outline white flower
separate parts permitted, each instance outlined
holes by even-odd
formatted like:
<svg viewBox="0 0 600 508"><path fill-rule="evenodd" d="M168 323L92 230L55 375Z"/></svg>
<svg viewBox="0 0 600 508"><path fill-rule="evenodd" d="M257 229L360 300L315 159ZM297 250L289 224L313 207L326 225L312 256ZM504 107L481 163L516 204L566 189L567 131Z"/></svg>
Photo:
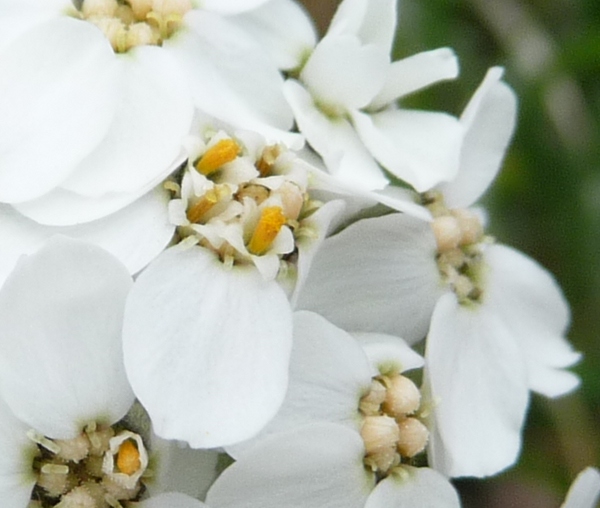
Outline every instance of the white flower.
<svg viewBox="0 0 600 508"><path fill-rule="evenodd" d="M98 506L105 501L113 505L139 499L147 487L149 462L146 437L126 428L132 420L131 415L123 419L135 400L127 379L122 358L121 331L125 299L133 282L124 266L99 247L63 237L54 237L35 254L22 258L0 292L0 445L4 453L0 463L0 496L4 504L16 508L27 508L30 499L37 500L41 508L52 506ZM147 508L162 500L185 498L190 508L202 504L184 496L160 494L153 501L141 504ZM168 486L170 482L160 481L161 486ZM170 458L169 465L178 462Z"/></svg>
<svg viewBox="0 0 600 508"><path fill-rule="evenodd" d="M164 184L175 193L168 212L182 242L163 252L137 279L127 303L124 327L124 349L127 372L136 394L150 414L157 434L166 438L187 441L192 447L217 447L247 439L258 432L275 414L285 395L292 335L292 313L289 301L305 279L314 251L324 237L332 217L339 209L339 201L321 206L310 197L310 167L283 145L269 145L260 137L243 131L232 137L223 131L205 130L200 137L191 140L188 166L175 178Z"/></svg>
<svg viewBox="0 0 600 508"><path fill-rule="evenodd" d="M360 221L325 242L316 259L299 302L299 307L318 311L337 324L349 330L382 331L402 336L413 342L422 339L429 329L426 349L427 379L436 407L429 457L433 467L451 476L487 476L508 467L517 459L521 441L521 431L531 390L552 397L567 393L578 385L578 377L563 370L579 360L564 337L569 319L568 307L556 283L548 273L529 258L484 236L480 217L476 211L467 209L485 191L497 172L514 127L516 104L513 92L501 81L501 69L491 69L460 119L466 130L457 179L421 197L435 218L431 223L396 214Z"/></svg>
<svg viewBox="0 0 600 508"><path fill-rule="evenodd" d="M294 317L294 348L291 361L289 390L281 411L258 438L227 449L238 459L216 481L207 494L207 502L212 508L289 506L294 507L334 506L379 508L395 506L459 507L458 497L448 480L434 470L410 466L412 458L425 448L427 431L420 421L419 392L413 382L399 373L405 370L422 366L423 360L398 339L380 336L364 338L366 354L354 339L316 314L301 312Z"/></svg>
<svg viewBox="0 0 600 508"><path fill-rule="evenodd" d="M382 189L389 182L377 163L421 192L443 181L451 180L457 172L461 130L455 118L443 113L398 109L395 104L398 99L439 81L456 77L458 68L454 53L446 48L419 54L396 62L389 62L397 16L395 0L372 2L365 0L345 0L340 5L326 35L318 44L300 71L297 79L290 79L285 84L285 94L293 110L299 128L313 148L322 156L330 172L339 179L361 190Z"/></svg>
<svg viewBox="0 0 600 508"><path fill-rule="evenodd" d="M5 1L0 8L1 26L0 55L3 77L0 81L0 109L4 112L0 121L0 201L15 204L20 212L45 223L51 223L49 217L69 205L78 210L82 204L90 221L124 206L149 190L170 173L180 154L182 138L189 132L195 107L238 126L260 130L270 137L285 136L292 123L292 116L281 92L282 79L275 66L253 38L227 19L228 15L246 11L265 2L260 0L252 2L204 2L202 8L194 7L190 0L145 1L86 0L82 3L68 0L34 0L26 5L17 0ZM71 216L72 223L82 222L78 216ZM110 201L111 210L106 210L105 199Z"/></svg>
<svg viewBox="0 0 600 508"><path fill-rule="evenodd" d="M600 497L600 473L596 468L588 467L577 476L571 487L561 508L594 508Z"/></svg>

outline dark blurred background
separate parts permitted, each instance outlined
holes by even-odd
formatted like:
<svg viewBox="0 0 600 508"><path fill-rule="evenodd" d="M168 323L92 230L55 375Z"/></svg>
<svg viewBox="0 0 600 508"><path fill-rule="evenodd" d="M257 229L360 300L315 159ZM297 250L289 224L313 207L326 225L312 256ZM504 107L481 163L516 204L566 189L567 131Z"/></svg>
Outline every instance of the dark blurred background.
<svg viewBox="0 0 600 508"><path fill-rule="evenodd" d="M595 0L400 0L400 15L394 58L398 59L421 51L447 46L454 48L461 61L461 76L457 81L442 84L408 99L409 106L443 110L458 115L490 66L500 65L506 68L505 79L516 91L520 101L518 128L501 174L484 201L491 214L489 231L503 243L513 246L532 256L555 275L572 307L572 323L569 336L576 349L585 353L585 359L574 369L582 377L582 386L577 393L555 400L533 397L524 438L524 448L519 465L496 477L485 481L462 480L458 483L465 508L559 508L570 483L579 471L589 465L600 465L600 23L600 4ZM303 0L323 34L339 0Z"/></svg>

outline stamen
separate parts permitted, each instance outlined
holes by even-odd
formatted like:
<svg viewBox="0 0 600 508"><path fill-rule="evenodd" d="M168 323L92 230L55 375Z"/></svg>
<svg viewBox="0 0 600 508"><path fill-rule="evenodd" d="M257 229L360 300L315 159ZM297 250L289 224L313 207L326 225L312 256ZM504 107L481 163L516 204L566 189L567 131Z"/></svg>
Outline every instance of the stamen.
<svg viewBox="0 0 600 508"><path fill-rule="evenodd" d="M139 451L132 440L125 440L120 447L117 456L117 466L120 471L125 474L130 475L134 473L140 469L141 464Z"/></svg>
<svg viewBox="0 0 600 508"><path fill-rule="evenodd" d="M46 474L68 475L70 471L68 465L54 464L48 463L43 465L41 469L41 473Z"/></svg>
<svg viewBox="0 0 600 508"><path fill-rule="evenodd" d="M32 429L26 433L28 438L37 444L41 446L52 453L57 454L60 452L60 446L53 441L38 433Z"/></svg>
<svg viewBox="0 0 600 508"><path fill-rule="evenodd" d="M233 139L223 139L207 150L195 164L196 169L202 174L207 176L213 173L222 167L223 165L236 159L240 151L240 147Z"/></svg>
<svg viewBox="0 0 600 508"><path fill-rule="evenodd" d="M206 213L216 204L228 194L228 189L221 187L216 187L209 190L203 195L199 201L188 209L186 214L188 219L191 223L198 223Z"/></svg>
<svg viewBox="0 0 600 508"><path fill-rule="evenodd" d="M284 216L281 207L266 207L262 212L261 216L248 245L248 249L252 254L261 255L265 253L271 245L286 221L286 217Z"/></svg>

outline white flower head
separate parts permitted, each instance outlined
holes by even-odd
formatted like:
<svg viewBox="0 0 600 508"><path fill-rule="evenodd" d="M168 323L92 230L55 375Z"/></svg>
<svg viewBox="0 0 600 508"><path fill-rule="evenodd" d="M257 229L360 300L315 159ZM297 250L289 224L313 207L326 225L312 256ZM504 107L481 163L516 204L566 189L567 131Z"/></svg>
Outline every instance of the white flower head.
<svg viewBox="0 0 600 508"><path fill-rule="evenodd" d="M174 193L169 208L169 218L177 228L178 244L162 253L137 279L127 305L124 328L125 362L134 391L149 412L158 435L165 438L184 440L194 447L217 447L247 439L260 430L279 408L286 390L292 334L292 312L289 300L303 283L315 250L324 238L332 217L340 208L340 202L320 203L311 198L310 167L283 144L270 144L262 137L246 132L232 135L223 130L202 129L200 138L188 140L189 160L187 165L164 185Z"/></svg>
<svg viewBox="0 0 600 508"><path fill-rule="evenodd" d="M336 178L363 191L384 188L389 182L379 165L420 191L427 190L441 182L450 180L457 174L461 127L456 119L444 113L406 110L396 107L397 99L439 81L456 77L458 68L454 53L446 48L419 54L396 62L389 61L397 17L395 0L372 2L360 0L346 0L340 4L326 36L318 43L295 79L285 82L285 95L293 110L299 128L313 148L322 156L328 169Z"/></svg>
<svg viewBox="0 0 600 508"><path fill-rule="evenodd" d="M569 321L569 308L555 280L534 261L512 249L498 244L484 232L481 214L470 206L485 192L497 173L515 125L516 99L511 89L501 81L502 70L494 67L488 74L461 117L465 132L461 155L461 167L456 179L420 196L421 202L431 213L433 221L425 222L406 215L394 214L359 221L328 240L318 254L299 302L300 307L320 312L333 322L350 330L381 331L402 336L413 343L426 336L426 381L437 410L432 415L429 457L432 466L450 476L485 476L493 474L513 464L519 454L522 427L531 390L553 397L568 393L579 384L577 376L564 370L580 359L564 337Z"/></svg>
<svg viewBox="0 0 600 508"><path fill-rule="evenodd" d="M423 360L398 338L378 335L361 336L364 351L357 341L316 314L301 312L295 315L295 333L288 394L280 412L256 439L227 449L238 461L220 476L208 493L207 500L212 507L237 506L273 506L284 497L287 506L337 506L374 507L416 505L443 507L459 506L457 494L445 478L431 469L414 467L426 445L428 432L420 418L424 410L417 385L401 372L423 366Z"/></svg>
<svg viewBox="0 0 600 508"><path fill-rule="evenodd" d="M62 225L94 220L127 205L162 181L181 161L182 139L189 133L196 108L239 127L258 130L272 139L300 140L300 136L287 133L293 118L281 91L282 77L259 43L228 17L251 10L265 2L203 2L201 7L189 0L119 0L36 0L25 5L17 1L4 2L0 10L5 29L0 45L0 61L9 79L0 80L0 106L4 113L0 122L1 184L0 201L18 206L20 212L43 223Z"/></svg>

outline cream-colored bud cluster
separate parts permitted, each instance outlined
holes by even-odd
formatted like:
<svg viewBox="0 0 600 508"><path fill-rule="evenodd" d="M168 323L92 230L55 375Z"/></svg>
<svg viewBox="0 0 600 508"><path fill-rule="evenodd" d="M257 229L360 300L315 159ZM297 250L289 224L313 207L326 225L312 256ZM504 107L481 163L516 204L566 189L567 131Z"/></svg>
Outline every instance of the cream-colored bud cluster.
<svg viewBox="0 0 600 508"><path fill-rule="evenodd" d="M261 271L270 262L272 277L277 274L280 268L293 265L297 238L312 235L312 231L304 222L320 205L308 195L309 177L305 164L283 145L262 145L253 139L253 147L249 148L242 140L232 138L223 131L196 140L197 144L179 181L171 180L164 185L175 194L169 206L170 221L177 226L180 240L192 241L217 253L226 265L254 263Z"/></svg>
<svg viewBox="0 0 600 508"><path fill-rule="evenodd" d="M123 501L137 501L144 490L142 476L147 473L148 455L141 437L137 434L125 430L117 431L111 427L99 427L94 423L88 425L81 434L71 440L53 440L32 431L27 435L38 445L39 453L34 462L34 470L37 475L37 482L32 493L32 505L41 508L120 508Z"/></svg>
<svg viewBox="0 0 600 508"><path fill-rule="evenodd" d="M443 279L453 290L462 304L477 303L482 298L482 293L480 280L483 272L482 255L481 247L483 243L492 241L490 237L484 235L483 227L479 218L473 211L466 209L448 209L445 205L443 197L440 193L431 192L423 195L421 199L431 212L434 218L431 224L437 244L437 264Z"/></svg>
<svg viewBox="0 0 600 508"><path fill-rule="evenodd" d="M81 7L75 14L77 16L96 25L105 35L117 53L123 53L134 47L142 45L161 45L164 40L172 36L179 27L185 14L192 9L191 0L83 0Z"/></svg>
<svg viewBox="0 0 600 508"><path fill-rule="evenodd" d="M421 421L418 414L421 403L421 394L415 383L408 378L399 374L389 374L375 377L372 381L371 389L361 400L359 408L364 417L361 433L365 446L365 465L382 477L388 475L391 470L422 452L427 444L429 433L427 428Z"/></svg>

